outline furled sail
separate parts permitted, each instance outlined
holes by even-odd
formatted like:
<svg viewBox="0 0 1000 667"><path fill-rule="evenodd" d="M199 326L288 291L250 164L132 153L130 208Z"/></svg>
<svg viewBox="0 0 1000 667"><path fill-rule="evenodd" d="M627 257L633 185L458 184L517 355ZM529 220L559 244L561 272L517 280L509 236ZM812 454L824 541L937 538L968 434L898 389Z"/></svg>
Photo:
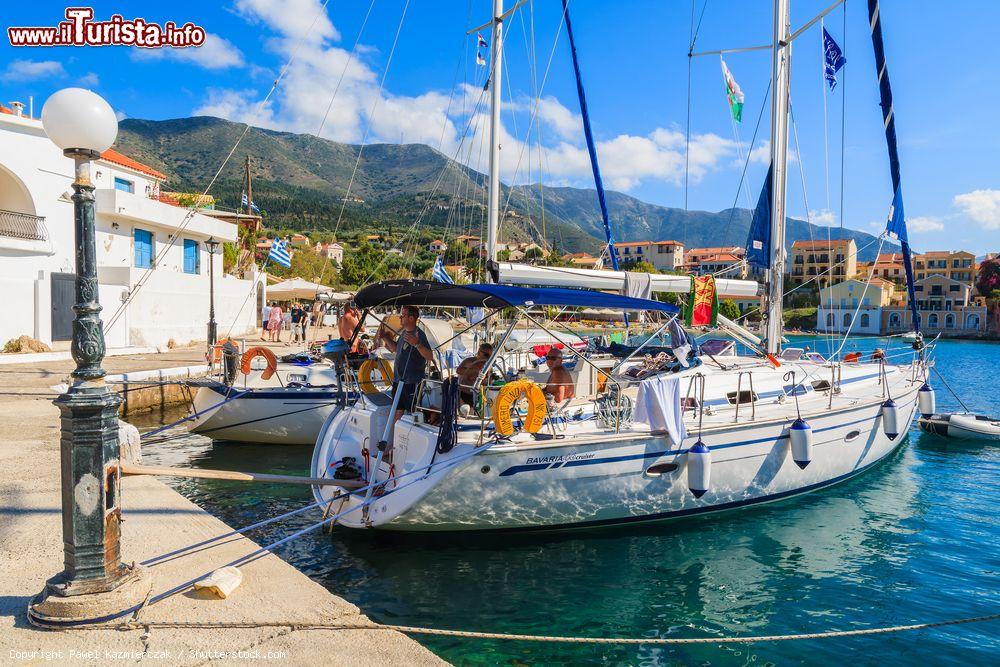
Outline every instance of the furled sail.
<svg viewBox="0 0 1000 667"><path fill-rule="evenodd" d="M770 269L771 253L771 204L773 173L773 165L770 166L755 209L752 218L746 246L746 260L751 269Z"/></svg>
<svg viewBox="0 0 1000 667"><path fill-rule="evenodd" d="M884 51L884 47L880 16L879 0L868 0L868 8L870 25L879 85L880 100L887 144L892 184L894 195L888 218L886 230L889 236L900 241L907 283L908 298L911 311L914 331L919 332L919 315L916 304L911 252L907 234L901 187L900 169L892 94Z"/></svg>

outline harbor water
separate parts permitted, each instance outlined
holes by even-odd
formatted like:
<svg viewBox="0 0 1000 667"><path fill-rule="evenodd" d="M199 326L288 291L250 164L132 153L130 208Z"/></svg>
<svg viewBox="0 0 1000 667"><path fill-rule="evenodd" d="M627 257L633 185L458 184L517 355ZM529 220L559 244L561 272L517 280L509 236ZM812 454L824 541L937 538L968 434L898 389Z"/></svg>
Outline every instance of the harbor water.
<svg viewBox="0 0 1000 667"><path fill-rule="evenodd" d="M555 533L420 536L344 530L317 531L276 550L277 554L377 621L392 624L517 633L603 637L720 637L818 632L908 624L996 613L1000 564L1000 445L949 440L921 432L914 425L901 449L878 467L848 482L807 495L741 511L639 526ZM828 664L848 656L852 664L968 665L1000 662L1000 621L853 638L747 644L672 646L623 646L415 637L443 658L457 664L597 664L671 665ZM312 447L212 443L203 437L191 436L143 448L146 463L307 475ZM309 487L175 479L168 482L190 499L235 528L310 504ZM940 372L973 412L1000 415L996 377L1000 364L1000 344L942 341L934 352ZM317 510L247 534L264 545L319 521ZM937 375L933 377L940 412L961 409ZM884 338L850 341L844 352L885 347ZM826 354L830 344L826 339L800 338L792 341ZM897 339L890 352L908 349Z"/></svg>

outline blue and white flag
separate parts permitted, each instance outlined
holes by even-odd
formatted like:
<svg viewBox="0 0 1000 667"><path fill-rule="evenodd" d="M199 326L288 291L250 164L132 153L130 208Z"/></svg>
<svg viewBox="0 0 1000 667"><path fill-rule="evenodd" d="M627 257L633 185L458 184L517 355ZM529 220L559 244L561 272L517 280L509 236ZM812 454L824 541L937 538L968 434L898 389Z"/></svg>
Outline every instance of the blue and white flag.
<svg viewBox="0 0 1000 667"><path fill-rule="evenodd" d="M824 72L825 78L829 85L832 92L837 84L836 74L847 62L842 50L839 46L833 39L825 28L823 28L824 66Z"/></svg>
<svg viewBox="0 0 1000 667"><path fill-rule="evenodd" d="M286 268L291 268L291 260L287 245L281 238L274 238L268 255L268 259Z"/></svg>
<svg viewBox="0 0 1000 667"><path fill-rule="evenodd" d="M248 204L248 198L246 192L244 191L241 196L241 205L246 208ZM249 206L251 210L259 213L260 209L253 202L249 202Z"/></svg>
<svg viewBox="0 0 1000 667"><path fill-rule="evenodd" d="M454 284L454 281L445 269L441 256L438 256L434 264L432 271L432 279L439 282L451 284Z"/></svg>

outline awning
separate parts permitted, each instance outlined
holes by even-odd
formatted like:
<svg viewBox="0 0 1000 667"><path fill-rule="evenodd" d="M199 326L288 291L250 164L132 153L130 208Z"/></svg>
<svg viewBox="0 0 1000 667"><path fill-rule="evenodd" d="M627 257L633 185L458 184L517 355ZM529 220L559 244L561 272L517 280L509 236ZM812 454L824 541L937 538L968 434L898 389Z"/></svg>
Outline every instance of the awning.
<svg viewBox="0 0 1000 667"><path fill-rule="evenodd" d="M332 288L305 280L301 278L293 278L267 287L267 298L276 300L295 299L316 299L318 294L324 292L329 292Z"/></svg>
<svg viewBox="0 0 1000 667"><path fill-rule="evenodd" d="M543 306L570 306L604 308L612 308L618 311L630 310L663 312L673 314L679 311L676 306L661 302L593 291L561 288L539 288L492 284L455 285L424 280L406 280L402 281L386 281L366 286L355 294L355 303L362 308L389 307L408 305L434 307L483 307L492 309L510 307Z"/></svg>

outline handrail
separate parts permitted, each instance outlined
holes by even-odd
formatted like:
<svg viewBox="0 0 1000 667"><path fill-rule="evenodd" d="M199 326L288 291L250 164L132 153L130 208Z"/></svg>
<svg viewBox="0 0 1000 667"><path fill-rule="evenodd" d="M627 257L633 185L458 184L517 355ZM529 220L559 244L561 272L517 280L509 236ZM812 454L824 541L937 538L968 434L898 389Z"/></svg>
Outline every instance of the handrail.
<svg viewBox="0 0 1000 667"><path fill-rule="evenodd" d="M0 208L0 235L20 239L44 241L48 239L48 232L44 222L45 218L41 216L8 210Z"/></svg>

